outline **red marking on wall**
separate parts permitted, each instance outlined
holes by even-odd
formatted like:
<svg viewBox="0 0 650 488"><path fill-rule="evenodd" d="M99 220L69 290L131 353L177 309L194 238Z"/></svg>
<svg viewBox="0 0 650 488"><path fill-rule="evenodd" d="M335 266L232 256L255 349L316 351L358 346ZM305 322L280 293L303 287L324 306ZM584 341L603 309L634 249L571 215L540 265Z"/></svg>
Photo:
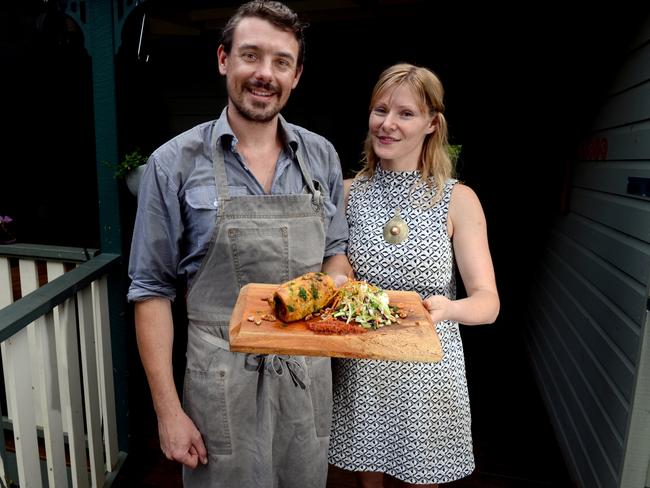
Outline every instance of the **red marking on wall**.
<svg viewBox="0 0 650 488"><path fill-rule="evenodd" d="M608 141L606 137L595 137L584 142L578 147L577 156L578 160L606 160L608 155Z"/></svg>

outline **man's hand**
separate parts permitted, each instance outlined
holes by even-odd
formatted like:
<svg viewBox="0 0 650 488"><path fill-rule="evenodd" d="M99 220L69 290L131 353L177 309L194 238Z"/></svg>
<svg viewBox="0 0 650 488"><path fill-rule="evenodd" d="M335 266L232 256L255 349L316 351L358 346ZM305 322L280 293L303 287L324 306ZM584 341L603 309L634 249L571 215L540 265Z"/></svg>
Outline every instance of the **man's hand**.
<svg viewBox="0 0 650 488"><path fill-rule="evenodd" d="M335 285L338 289L342 286L348 281L348 277L344 275L336 275L332 277Z"/></svg>
<svg viewBox="0 0 650 488"><path fill-rule="evenodd" d="M345 284L348 280L354 278L354 274L347 258L345 255L336 255L326 258L321 269L331 276L337 288Z"/></svg>
<svg viewBox="0 0 650 488"><path fill-rule="evenodd" d="M206 465L208 461L207 452L200 433L193 422L184 411L180 410L170 418L163 421L159 417L158 424L159 436L161 449L167 458L181 463L193 469L197 467L199 462Z"/></svg>

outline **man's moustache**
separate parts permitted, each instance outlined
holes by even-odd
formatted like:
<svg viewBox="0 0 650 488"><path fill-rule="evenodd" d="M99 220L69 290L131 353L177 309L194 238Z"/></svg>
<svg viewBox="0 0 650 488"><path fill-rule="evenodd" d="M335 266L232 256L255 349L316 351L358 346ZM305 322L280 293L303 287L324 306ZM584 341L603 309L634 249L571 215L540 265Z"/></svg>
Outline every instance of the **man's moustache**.
<svg viewBox="0 0 650 488"><path fill-rule="evenodd" d="M275 94L279 92L279 89L270 83L254 82L248 82L246 86L247 86L248 89L261 89L268 92Z"/></svg>

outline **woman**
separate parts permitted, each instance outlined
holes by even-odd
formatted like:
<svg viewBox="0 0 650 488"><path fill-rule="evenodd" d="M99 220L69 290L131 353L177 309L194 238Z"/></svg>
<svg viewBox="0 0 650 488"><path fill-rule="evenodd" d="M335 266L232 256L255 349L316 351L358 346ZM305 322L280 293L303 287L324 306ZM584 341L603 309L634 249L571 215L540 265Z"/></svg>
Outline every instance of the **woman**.
<svg viewBox="0 0 650 488"><path fill-rule="evenodd" d="M473 325L494 322L499 310L499 301L488 244L485 219L479 200L471 189L452 178L453 168L447 149L447 126L443 113L443 88L438 78L428 69L400 63L383 72L372 93L368 131L364 152L365 167L348 186L347 216L350 228L349 258L356 276L386 289L417 291L435 323L445 356L439 363L416 363L367 360L337 360L334 371L334 411L329 456L330 463L347 470L357 471L362 487L380 487L394 482L399 486L423 485L432 487L467 476L474 470L471 434L471 421L463 352L458 323ZM456 264L467 293L467 298L455 300L454 264Z"/></svg>

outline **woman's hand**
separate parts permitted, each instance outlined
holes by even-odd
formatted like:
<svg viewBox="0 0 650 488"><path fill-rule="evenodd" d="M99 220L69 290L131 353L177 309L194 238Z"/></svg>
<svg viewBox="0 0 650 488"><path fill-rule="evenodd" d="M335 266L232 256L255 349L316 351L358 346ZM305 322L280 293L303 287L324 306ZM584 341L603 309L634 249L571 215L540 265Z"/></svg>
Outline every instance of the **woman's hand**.
<svg viewBox="0 0 650 488"><path fill-rule="evenodd" d="M434 323L437 323L449 318L449 311L452 305L452 301L443 295L433 295L423 300L423 305L429 312Z"/></svg>

